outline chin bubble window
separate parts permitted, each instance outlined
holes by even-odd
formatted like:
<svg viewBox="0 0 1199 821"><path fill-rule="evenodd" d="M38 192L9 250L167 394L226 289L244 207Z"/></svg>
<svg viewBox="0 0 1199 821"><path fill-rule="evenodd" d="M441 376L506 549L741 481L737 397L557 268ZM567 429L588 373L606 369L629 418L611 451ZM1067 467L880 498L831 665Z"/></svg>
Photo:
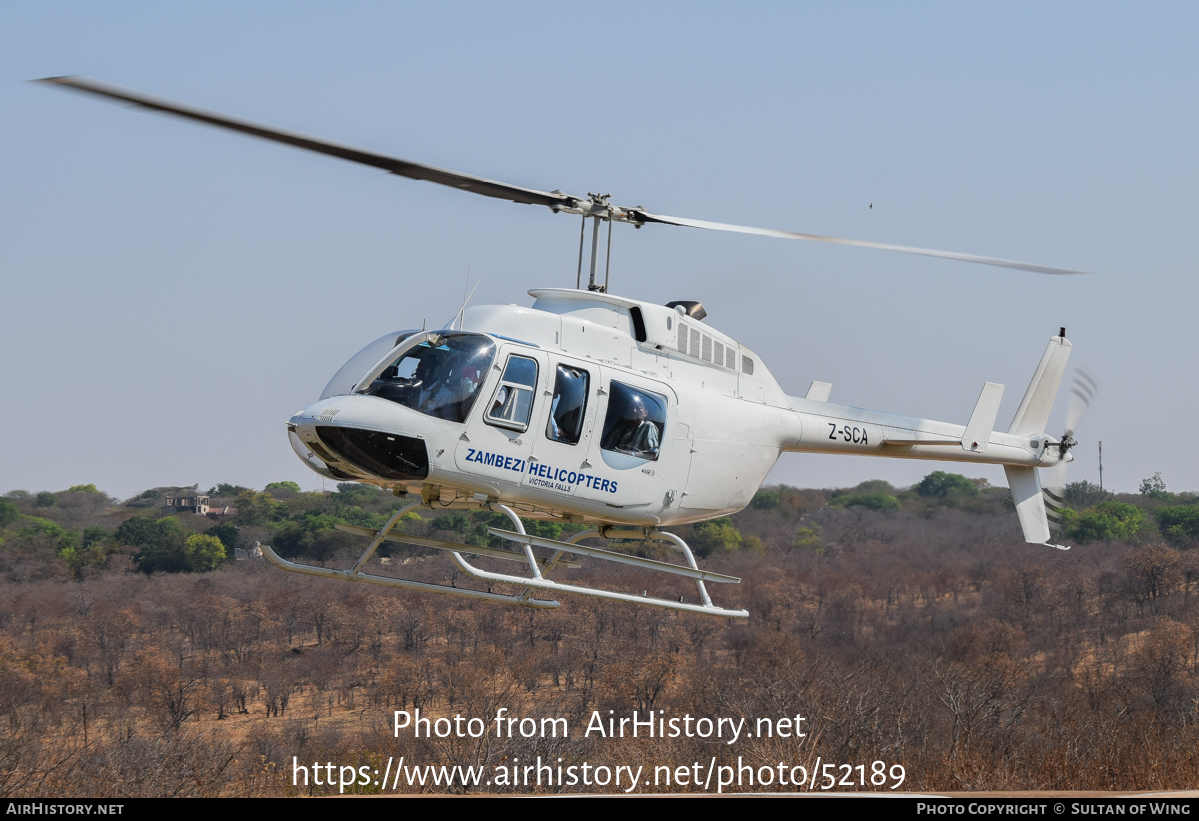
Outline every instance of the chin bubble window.
<svg viewBox="0 0 1199 821"><path fill-rule="evenodd" d="M531 415L538 371L537 362L529 358L517 356L510 356L486 416L486 421L494 425L519 431L527 431Z"/></svg>
<svg viewBox="0 0 1199 821"><path fill-rule="evenodd" d="M610 396L601 441L601 449L648 460L657 460L665 426L666 416L666 397L638 389L613 380L610 387Z"/></svg>
<svg viewBox="0 0 1199 821"><path fill-rule="evenodd" d="M556 376L546 436L551 440L572 445L579 444L586 410L589 381L588 371L560 364L556 368Z"/></svg>

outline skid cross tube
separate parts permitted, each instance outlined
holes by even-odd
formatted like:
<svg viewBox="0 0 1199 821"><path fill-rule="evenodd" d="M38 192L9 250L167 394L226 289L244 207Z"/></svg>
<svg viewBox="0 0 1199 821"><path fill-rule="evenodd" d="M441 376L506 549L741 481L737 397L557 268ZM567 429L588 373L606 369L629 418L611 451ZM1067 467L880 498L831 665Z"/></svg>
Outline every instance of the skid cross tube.
<svg viewBox="0 0 1199 821"><path fill-rule="evenodd" d="M669 532L646 529L642 531L620 530L601 526L598 530L591 532L603 538L610 539L618 538L669 541L683 554L693 572L688 573L686 569L673 565L667 565L671 568L668 572L691 576L695 579L702 602L709 607L714 606L706 589L704 581L740 583L740 578L700 571L690 548L682 538Z"/></svg>
<svg viewBox="0 0 1199 821"><path fill-rule="evenodd" d="M686 576L700 580L728 583L740 583L739 578L709 571L699 570L692 560L691 568L602 549L581 546L570 542L562 542L488 527L488 532L496 536L522 544L578 554L641 567L646 569ZM574 535L581 539L601 536L600 531L592 530ZM564 544L570 544L571 548L568 552L562 549ZM562 567L567 565L563 562L558 562Z"/></svg>
<svg viewBox="0 0 1199 821"><path fill-rule="evenodd" d="M576 594L598 598L642 604L667 609L731 618L748 618L748 611L723 609L713 604L704 585L704 580L735 583L740 581L735 577L699 570L690 549L679 536L660 531L631 531L639 538L670 542L686 557L689 568L600 549L580 546L574 543L586 538L605 536L599 529L575 533L564 542L527 535L516 513L504 505L494 506L506 514L514 524L516 532L493 528L488 529L490 533L522 545L534 576L530 578L485 571L470 564L459 551L451 551L451 558L460 571L478 580L525 586L525 597L534 589ZM557 582L546 578L541 569L547 573L557 565L567 552L636 566L651 570L687 576L695 579L703 603L695 604L605 590ZM532 550L534 546L556 550L547 563L534 556Z"/></svg>

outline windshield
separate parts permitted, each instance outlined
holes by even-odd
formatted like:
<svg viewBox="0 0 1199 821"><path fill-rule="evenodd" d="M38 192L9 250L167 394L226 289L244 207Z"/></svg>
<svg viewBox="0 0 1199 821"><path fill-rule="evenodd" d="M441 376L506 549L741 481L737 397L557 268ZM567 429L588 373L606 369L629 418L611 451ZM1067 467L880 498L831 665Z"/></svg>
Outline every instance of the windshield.
<svg viewBox="0 0 1199 821"><path fill-rule="evenodd" d="M375 365L387 352L399 345L401 341L417 331L398 331L384 335L361 350L336 372L320 395L321 400L334 396L349 394L371 366Z"/></svg>
<svg viewBox="0 0 1199 821"><path fill-rule="evenodd" d="M430 416L455 422L465 422L495 356L495 343L487 337L476 334L451 332L437 334L403 352L376 377L361 393L389 400Z"/></svg>

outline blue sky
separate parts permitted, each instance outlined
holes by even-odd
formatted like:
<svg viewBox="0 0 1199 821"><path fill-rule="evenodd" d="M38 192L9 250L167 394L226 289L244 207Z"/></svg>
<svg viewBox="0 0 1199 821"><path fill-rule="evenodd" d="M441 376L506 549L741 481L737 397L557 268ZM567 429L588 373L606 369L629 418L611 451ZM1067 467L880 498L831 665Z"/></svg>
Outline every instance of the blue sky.
<svg viewBox="0 0 1199 821"><path fill-rule="evenodd" d="M1082 428L1072 478L1096 479L1095 441L1104 441L1105 485L1127 491L1158 470L1172 489L1199 489L1192 409L1198 404L1195 242L1198 10L1194 5L764 4L255 4L209 3L183 10L162 4L5 3L0 9L0 345L0 419L7 434L0 488L57 489L90 481L122 497L153 485L291 480L320 487L287 446L283 425L361 345L392 329L445 322L458 308L467 267L483 280L472 302L528 302L527 288L573 285L578 225L573 218L462 193L23 82L40 76L82 74L320 137L544 190L595 191L666 214L956 250L1096 271L1096 276L1060 278L878 252L671 228L615 230L612 291L655 301L701 299L713 325L757 351L790 394L802 394L812 379L831 381L836 402L965 423L984 380L1007 384L1000 424L1010 419L1049 336L1065 324L1079 362L1100 376L1105 392ZM771 479L806 486L844 486L876 476L907 485L944 464L785 454ZM1001 469L948 467L1003 484Z"/></svg>

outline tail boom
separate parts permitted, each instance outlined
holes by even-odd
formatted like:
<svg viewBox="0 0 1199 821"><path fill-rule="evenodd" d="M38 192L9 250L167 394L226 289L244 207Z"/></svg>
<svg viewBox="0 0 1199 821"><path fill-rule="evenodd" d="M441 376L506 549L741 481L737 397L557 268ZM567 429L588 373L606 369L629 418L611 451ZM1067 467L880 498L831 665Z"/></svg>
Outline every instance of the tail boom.
<svg viewBox="0 0 1199 821"><path fill-rule="evenodd" d="M834 405L816 398L829 396L823 383L814 383L806 398L789 397L793 416L782 427L785 431L780 449L792 452L834 453L1003 465L1026 541L1066 549L1051 542L1051 525L1060 525L1059 502L1051 496L1049 512L1036 468L1056 466L1073 458L1059 441L1044 432L1072 349L1064 330L1051 339L1006 433L993 429L1004 386L986 382L967 426Z"/></svg>

